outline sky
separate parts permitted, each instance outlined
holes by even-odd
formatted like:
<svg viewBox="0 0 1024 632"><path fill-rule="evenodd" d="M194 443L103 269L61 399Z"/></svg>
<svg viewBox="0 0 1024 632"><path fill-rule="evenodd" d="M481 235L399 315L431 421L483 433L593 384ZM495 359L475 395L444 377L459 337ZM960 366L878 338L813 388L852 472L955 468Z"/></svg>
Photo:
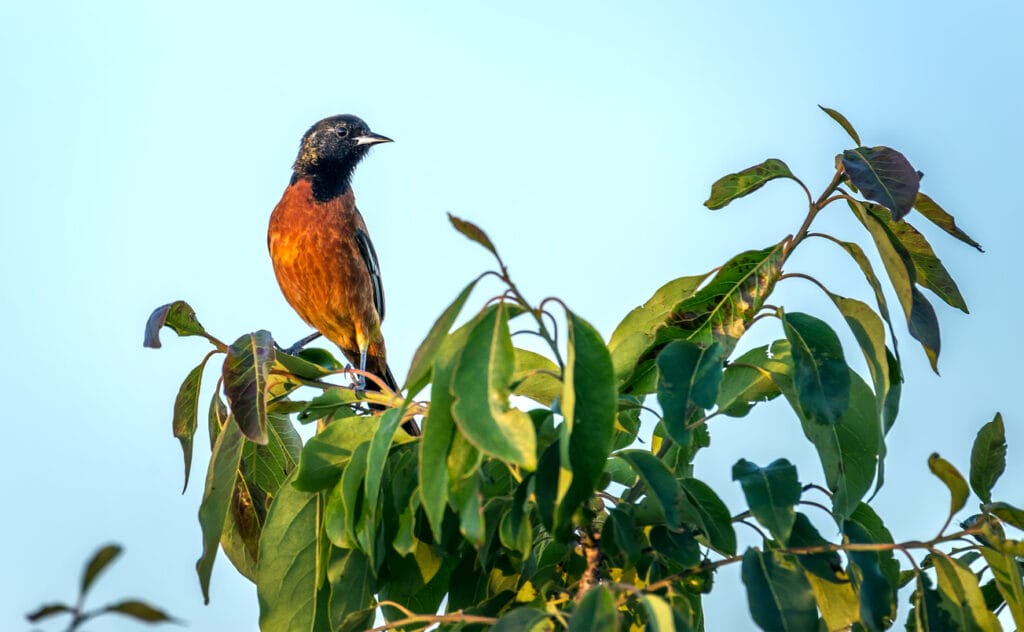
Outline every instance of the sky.
<svg viewBox="0 0 1024 632"><path fill-rule="evenodd" d="M214 568L210 606L204 606L193 567L202 547L196 517L209 450L197 439L193 483L183 496L181 453L169 424L179 382L207 350L203 341L164 334L164 349L142 349L142 329L151 309L176 299L189 300L208 330L225 340L263 327L287 342L309 333L276 287L266 248L266 221L285 187L301 134L319 118L349 111L397 142L376 148L355 174L354 187L381 261L388 308L384 329L392 365L401 382L417 345L437 316L465 284L492 263L485 252L449 228L449 211L486 229L527 297L559 296L607 337L625 314L671 278L708 271L742 250L764 247L795 231L802 220L803 194L793 183L777 182L719 212L701 206L715 178L773 157L782 159L815 190L831 178L833 157L852 143L816 104L837 108L854 123L866 144L895 146L926 174L922 186L987 250L983 255L918 222L959 284L972 311L968 316L934 301L943 329L941 377L931 374L923 353L897 323L907 380L900 418L890 434L887 481L875 504L897 539L929 537L949 510L945 489L927 470L927 456L935 450L966 472L975 431L1000 410L1006 419L1010 463L996 497L1023 506L1024 405L1018 400L1021 302L1015 280L1020 250L1019 158L1024 5L1017 2L702 3L524 2L264 3L0 2L0 290L4 361L7 492L0 528L5 549L0 567L0 630L28 629L22 615L44 602L74 599L82 563L103 543L121 542L126 552L95 587L89 602L96 606L132 595L156 604L199 630L257 629L256 590L221 557ZM735 513L743 498L729 471L741 456L760 464L789 457L806 483L823 479L815 456L784 403L772 403L739 420L721 419L711 427L713 445L696 460L696 475L711 484ZM825 244L805 244L787 270L814 273L838 292L871 300L856 266ZM738 593L738 568L722 571L706 605L709 631L753 626ZM855 366L860 354L828 302L809 283L781 283L772 302L829 318ZM820 227L848 239L866 237L842 209L822 214ZM776 322L754 329L746 346L782 337ZM112 619L92 627L114 631L143 629L133 622Z"/></svg>

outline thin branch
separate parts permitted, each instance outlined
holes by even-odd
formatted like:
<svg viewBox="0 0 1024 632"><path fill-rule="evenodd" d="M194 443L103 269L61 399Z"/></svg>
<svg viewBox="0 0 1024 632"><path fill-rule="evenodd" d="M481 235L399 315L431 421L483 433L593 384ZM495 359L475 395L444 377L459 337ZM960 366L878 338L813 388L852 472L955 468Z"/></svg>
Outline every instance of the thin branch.
<svg viewBox="0 0 1024 632"><path fill-rule="evenodd" d="M812 506L818 508L830 516L832 516L832 510L821 504L813 501L801 500L800 499L799 503L805 505Z"/></svg>

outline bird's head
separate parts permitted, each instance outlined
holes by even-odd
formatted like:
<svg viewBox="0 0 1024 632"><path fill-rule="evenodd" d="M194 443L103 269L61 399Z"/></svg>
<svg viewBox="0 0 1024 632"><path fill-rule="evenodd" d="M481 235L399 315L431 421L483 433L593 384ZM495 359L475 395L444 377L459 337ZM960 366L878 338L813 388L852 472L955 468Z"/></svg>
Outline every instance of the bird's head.
<svg viewBox="0 0 1024 632"><path fill-rule="evenodd" d="M339 194L347 188L352 174L356 166L372 146L379 143L392 142L390 138L372 132L363 120L353 115L346 114L326 118L313 125L303 136L298 156L294 164L295 178L309 178L332 184L332 188L340 188Z"/></svg>

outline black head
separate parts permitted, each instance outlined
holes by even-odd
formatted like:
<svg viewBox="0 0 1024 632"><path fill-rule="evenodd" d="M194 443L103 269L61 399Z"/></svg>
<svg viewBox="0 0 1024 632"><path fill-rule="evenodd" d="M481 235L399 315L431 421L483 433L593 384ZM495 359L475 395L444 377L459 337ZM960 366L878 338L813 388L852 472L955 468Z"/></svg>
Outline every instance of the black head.
<svg viewBox="0 0 1024 632"><path fill-rule="evenodd" d="M294 164L293 183L302 177L312 179L316 198L327 199L342 194L347 190L355 167L373 145L393 141L389 138L372 132L363 120L353 115L346 114L326 118L313 125L303 136L298 156Z"/></svg>

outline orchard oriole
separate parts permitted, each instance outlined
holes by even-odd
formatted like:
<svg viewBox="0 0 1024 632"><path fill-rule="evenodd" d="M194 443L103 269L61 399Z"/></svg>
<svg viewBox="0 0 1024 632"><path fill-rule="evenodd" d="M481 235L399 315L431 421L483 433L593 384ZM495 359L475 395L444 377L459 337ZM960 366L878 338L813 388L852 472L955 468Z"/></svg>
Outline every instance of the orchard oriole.
<svg viewBox="0 0 1024 632"><path fill-rule="evenodd" d="M350 181L355 168L372 146L392 140L372 132L364 121L354 115L341 115L322 119L304 134L289 184L271 216L268 232L268 245L278 283L287 301L308 324L339 347L350 363L381 378L392 389L398 391L398 385L388 366L381 326L385 308L379 263L365 223L355 203ZM380 390L360 375L357 379L357 389ZM419 434L412 421L405 425L410 434ZM297 343L298 347L314 338L315 334Z"/></svg>

